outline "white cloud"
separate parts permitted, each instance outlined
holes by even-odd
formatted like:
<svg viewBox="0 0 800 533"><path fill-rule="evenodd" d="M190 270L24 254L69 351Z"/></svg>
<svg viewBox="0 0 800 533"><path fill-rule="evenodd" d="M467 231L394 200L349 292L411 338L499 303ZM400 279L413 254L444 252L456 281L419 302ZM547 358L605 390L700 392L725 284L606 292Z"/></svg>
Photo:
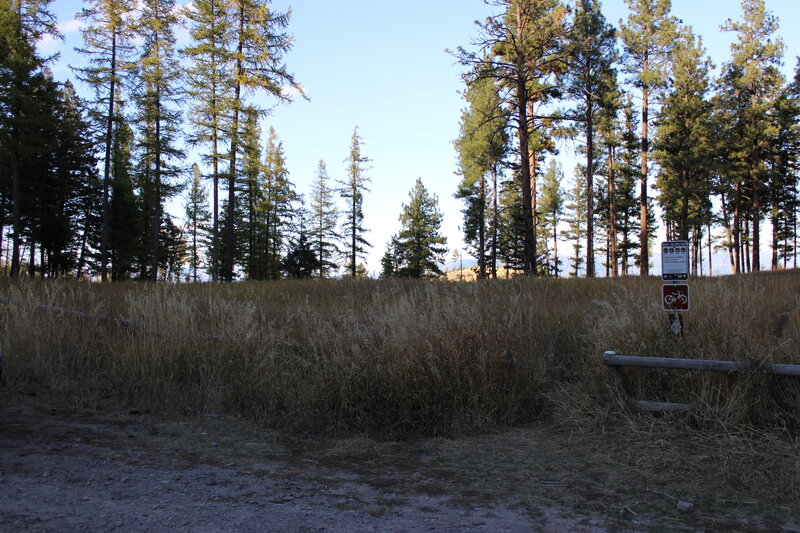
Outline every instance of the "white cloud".
<svg viewBox="0 0 800 533"><path fill-rule="evenodd" d="M59 24L59 29L61 32L66 34L75 32L79 30L83 27L85 23L77 19L73 19Z"/></svg>
<svg viewBox="0 0 800 533"><path fill-rule="evenodd" d="M62 40L49 34L43 36L37 43L37 52L44 56L50 56L60 51L62 47Z"/></svg>
<svg viewBox="0 0 800 533"><path fill-rule="evenodd" d="M307 94L306 88L302 86L295 87L293 86L284 86L281 90L283 95L290 98L299 97L303 96Z"/></svg>

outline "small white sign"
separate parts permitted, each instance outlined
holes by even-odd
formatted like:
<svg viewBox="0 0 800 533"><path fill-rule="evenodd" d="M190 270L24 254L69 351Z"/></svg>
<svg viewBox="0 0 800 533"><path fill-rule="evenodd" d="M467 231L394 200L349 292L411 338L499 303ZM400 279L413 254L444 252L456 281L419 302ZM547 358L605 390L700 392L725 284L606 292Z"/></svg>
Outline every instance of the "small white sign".
<svg viewBox="0 0 800 533"><path fill-rule="evenodd" d="M688 280L689 274L689 242L684 240L682 241L666 241L662 242L662 280L667 281L684 281Z"/></svg>

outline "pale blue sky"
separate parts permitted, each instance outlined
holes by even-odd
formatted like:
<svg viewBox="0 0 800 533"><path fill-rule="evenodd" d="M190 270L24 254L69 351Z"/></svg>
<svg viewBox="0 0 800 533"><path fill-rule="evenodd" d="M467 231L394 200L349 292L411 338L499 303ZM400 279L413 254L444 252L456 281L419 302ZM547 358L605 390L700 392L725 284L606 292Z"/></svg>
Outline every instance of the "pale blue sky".
<svg viewBox="0 0 800 533"><path fill-rule="evenodd" d="M461 246L460 205L452 196L458 181L452 140L458 135L460 111L465 105L458 92L463 88L460 77L461 68L445 50L468 45L477 34L473 23L496 10L480 0L407 0L403 2L382 2L371 0L277 0L272 4L277 10L293 9L289 30L295 37L294 48L286 58L289 69L306 91L311 101L296 100L294 104L278 106L263 122L264 133L273 126L284 145L289 170L299 193L308 193L319 159L324 159L332 178L343 178L352 129L357 124L364 142L363 153L372 160L369 175L372 179L371 191L365 197L365 225L373 230L366 237L374 245L368 259L369 272L379 271L379 260L391 235L399 230L398 215L417 177L438 197L444 216L444 230L451 248ZM735 35L718 30L727 18L739 19L741 6L737 0L673 0L673 13L703 38L708 52L717 67L730 58L729 46ZM79 64L83 60L71 50L81 42L74 16L82 4L75 0L55 0L51 7L59 18L66 40L62 43L45 43L46 49L63 51L61 63L53 67L57 78L73 77L64 64ZM794 29L800 20L799 0L767 0L767 6L781 21L780 35L786 43L784 73L791 76L800 50L800 37ZM605 17L615 25L628 14L623 0L603 1ZM569 179L573 167L569 146L562 146L564 169ZM257 98L265 107L273 104L269 100Z"/></svg>

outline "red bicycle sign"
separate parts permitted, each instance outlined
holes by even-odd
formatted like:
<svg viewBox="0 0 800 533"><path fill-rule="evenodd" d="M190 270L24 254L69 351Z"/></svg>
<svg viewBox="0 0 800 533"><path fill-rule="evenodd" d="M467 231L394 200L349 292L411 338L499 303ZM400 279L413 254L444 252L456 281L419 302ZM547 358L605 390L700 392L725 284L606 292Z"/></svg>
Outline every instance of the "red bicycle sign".
<svg viewBox="0 0 800 533"><path fill-rule="evenodd" d="M690 307L689 286L685 284L664 284L662 287L662 297L663 309L666 311L688 311Z"/></svg>

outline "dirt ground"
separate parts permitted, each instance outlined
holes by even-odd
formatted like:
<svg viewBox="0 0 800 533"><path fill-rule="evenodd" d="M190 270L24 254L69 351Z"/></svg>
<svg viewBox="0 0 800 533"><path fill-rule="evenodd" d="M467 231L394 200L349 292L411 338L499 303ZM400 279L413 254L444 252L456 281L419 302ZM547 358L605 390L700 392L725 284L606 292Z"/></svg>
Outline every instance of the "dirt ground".
<svg viewBox="0 0 800 533"><path fill-rule="evenodd" d="M243 420L211 414L176 415L78 408L44 389L0 387L0 532L48 531L324 531L328 532L395 531L526 531L539 532L692 531L800 531L800 507L792 497L762 483L748 484L728 475L713 455L692 453L692 448L668 443L653 447L664 452L653 459L652 449L639 452L615 436L571 431L551 424L518 428L504 433L452 439L435 438L402 442L381 441L363 437L336 439L292 436L264 429ZM641 454L649 456L646 470Z"/></svg>

